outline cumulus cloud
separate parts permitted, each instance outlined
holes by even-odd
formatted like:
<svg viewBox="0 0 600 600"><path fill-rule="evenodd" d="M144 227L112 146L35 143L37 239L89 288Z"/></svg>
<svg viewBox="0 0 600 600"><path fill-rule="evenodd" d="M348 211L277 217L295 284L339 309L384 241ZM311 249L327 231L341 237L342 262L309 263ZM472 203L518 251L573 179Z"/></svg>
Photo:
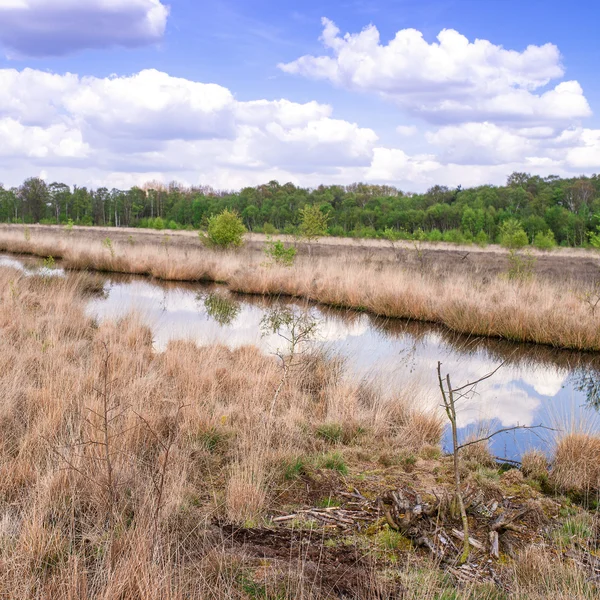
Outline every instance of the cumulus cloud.
<svg viewBox="0 0 600 600"><path fill-rule="evenodd" d="M10 56L33 56L37 57L62 55L87 48L102 48L114 46L132 47L155 43L163 37L169 10L167 6L158 0L0 0L0 44Z"/></svg>
<svg viewBox="0 0 600 600"><path fill-rule="evenodd" d="M332 172L345 167L364 167L369 166L377 136L371 129L332 117L332 107L317 102L295 103L284 99L241 102L225 87L177 78L156 70L145 70L131 76L102 78L80 77L72 74L56 75L30 69L20 71L6 69L0 71L0 134L6 138L5 151L15 159L25 156L30 158L32 164L43 166L67 157L90 159L88 165L102 166L103 170L142 173L183 172L221 179L215 173L220 170L255 172L259 180L279 169L284 173ZM64 167L73 167L72 162L63 160Z"/></svg>
<svg viewBox="0 0 600 600"><path fill-rule="evenodd" d="M321 40L331 55L303 56L292 62L278 65L285 72L329 81L338 86L357 91L376 93L395 102L411 113L438 124L485 120L536 124L550 121L562 123L588 116L592 113L577 81L565 81L546 91L537 91L564 74L559 49L552 44L529 46L521 52L505 49L486 40L476 40L472 42L455 30L442 30L437 37L437 42L428 43L416 29L401 29L387 45L382 44L377 28L372 24L359 33L342 35L333 22L324 18Z"/></svg>
<svg viewBox="0 0 600 600"><path fill-rule="evenodd" d="M409 124L397 127L397 143L386 147L371 128L335 117L331 106L313 101L298 104L287 99L239 101L228 87L176 77L153 69L121 77L81 77L75 74L55 74L32 69L0 69L0 152L6 170L0 177L8 186L20 183L26 177L46 171L50 179L83 185L127 187L153 179L168 181L176 179L188 184L203 183L230 190L275 179L313 187L322 183L346 184L355 180L388 183L410 191L421 191L437 183L452 186L503 182L508 173L519 169L541 174L566 174L600 170L600 131L577 126L564 128L555 123L537 124L478 122L448 124L418 136L419 152L411 151L410 144L418 130Z"/></svg>

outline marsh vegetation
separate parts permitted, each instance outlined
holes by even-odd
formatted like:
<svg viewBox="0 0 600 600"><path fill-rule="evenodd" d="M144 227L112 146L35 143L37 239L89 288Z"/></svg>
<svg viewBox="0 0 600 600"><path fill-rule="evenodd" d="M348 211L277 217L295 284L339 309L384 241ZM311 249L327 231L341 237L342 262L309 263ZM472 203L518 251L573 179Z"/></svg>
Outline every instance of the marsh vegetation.
<svg viewBox="0 0 600 600"><path fill-rule="evenodd" d="M0 236L2 248L44 257L46 264L32 273L0 265L0 387L0 598L209 598L487 598L491 599L594 598L597 594L599 522L596 511L600 486L598 432L580 427L558 430L546 449L523 453L517 465L498 464L488 443L465 444L457 462L443 452L446 422L417 381L409 377L389 392L375 380L359 376L341 356L311 342L319 330L310 301L362 310L366 318L403 317L440 323L436 336L470 335L459 343L488 345L491 357L529 360L527 347L504 349L502 345L525 339L559 347L598 350L598 318L581 283L565 284L529 277L492 277L482 273L446 276L432 268L408 268L392 263L297 256L291 265L266 260L263 252L224 252L198 247L179 247L176 238L146 246L135 241L85 242L74 229L49 236L31 228L27 240L21 231ZM168 337L159 345L142 312L100 317L88 308L101 304L105 284L94 271L148 275L167 281L221 281L227 287L195 293L204 314L226 330L245 314L235 291L260 297L285 294L298 299L288 308L266 302L259 323L278 343L272 348ZM469 561L461 567L461 517L453 503L457 463L469 534ZM561 353L570 370L580 360L594 364L594 354ZM52 276L58 262L67 272ZM391 330L402 321L388 321Z"/></svg>

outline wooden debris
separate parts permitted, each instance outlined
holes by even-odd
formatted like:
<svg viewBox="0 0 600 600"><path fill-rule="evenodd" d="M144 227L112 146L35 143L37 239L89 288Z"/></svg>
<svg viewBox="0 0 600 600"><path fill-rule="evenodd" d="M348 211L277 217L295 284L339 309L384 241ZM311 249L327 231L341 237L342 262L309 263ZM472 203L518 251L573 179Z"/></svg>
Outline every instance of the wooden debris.
<svg viewBox="0 0 600 600"><path fill-rule="evenodd" d="M495 558L499 558L499 537L497 531L490 531L489 535L490 543L490 554Z"/></svg>
<svg viewBox="0 0 600 600"><path fill-rule="evenodd" d="M475 548L479 550L483 550L484 549L484 545L480 542L471 537L469 537L469 543ZM455 537L461 540L464 540L464 533L456 529L452 529L451 532Z"/></svg>

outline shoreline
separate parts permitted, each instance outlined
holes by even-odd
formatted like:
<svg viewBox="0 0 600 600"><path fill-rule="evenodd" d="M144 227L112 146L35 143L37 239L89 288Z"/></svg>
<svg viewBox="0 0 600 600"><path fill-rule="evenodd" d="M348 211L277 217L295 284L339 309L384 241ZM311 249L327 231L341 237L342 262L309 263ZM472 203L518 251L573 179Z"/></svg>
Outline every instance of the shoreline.
<svg viewBox="0 0 600 600"><path fill-rule="evenodd" d="M513 281L502 276L475 269L467 273L444 272L438 264L415 266L412 262L392 263L370 257L359 262L353 255L332 257L298 257L293 267L264 266L264 254L251 248L243 248L235 252L210 251L199 244L180 247L177 242L163 236L160 244L139 243L131 236L128 242L87 240L87 231L32 228L26 240L23 230L0 228L0 249L7 252L62 259L66 269L143 275L166 281L211 282L224 284L235 293L277 297L286 296L311 301L323 305L360 311L382 317L440 324L453 332L582 351L600 351L600 314L585 300L586 288L579 282L557 282L538 277Z"/></svg>

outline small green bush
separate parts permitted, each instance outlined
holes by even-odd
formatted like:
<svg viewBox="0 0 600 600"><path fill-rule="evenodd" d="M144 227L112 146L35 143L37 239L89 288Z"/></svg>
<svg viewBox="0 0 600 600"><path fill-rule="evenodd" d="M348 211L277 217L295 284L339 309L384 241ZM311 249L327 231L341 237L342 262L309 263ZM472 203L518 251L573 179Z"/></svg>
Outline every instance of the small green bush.
<svg viewBox="0 0 600 600"><path fill-rule="evenodd" d="M307 470L307 463L305 459L301 457L298 457L290 461L286 461L283 466L284 474L284 478L287 480L293 480L297 479L306 474Z"/></svg>
<svg viewBox="0 0 600 600"><path fill-rule="evenodd" d="M344 431L341 425L337 423L325 423L318 426L315 431L315 435L320 438L330 443L336 444L341 442L344 434Z"/></svg>
<svg viewBox="0 0 600 600"><path fill-rule="evenodd" d="M286 247L284 243L278 240L274 240L268 239L264 251L266 256L275 264L282 266L290 267L293 265L297 252L297 248L293 246Z"/></svg>
<svg viewBox="0 0 600 600"><path fill-rule="evenodd" d="M537 261L536 257L532 255L530 251L526 251L523 253L519 253L516 249L511 249L509 253L509 269L507 273L508 278L514 280L527 280L534 276L535 266Z"/></svg>
<svg viewBox="0 0 600 600"><path fill-rule="evenodd" d="M458 229L452 229L447 231L443 235L443 241L446 242L458 244L462 244L466 242L464 234Z"/></svg>
<svg viewBox="0 0 600 600"><path fill-rule="evenodd" d="M165 224L164 220L160 217L157 217L153 219L149 219L149 227L150 227L156 230L164 230L165 228Z"/></svg>
<svg viewBox="0 0 600 600"><path fill-rule="evenodd" d="M510 249L519 249L529 245L529 240L527 234L517 219L511 218L503 223L500 229L500 244L504 247Z"/></svg>
<svg viewBox="0 0 600 600"><path fill-rule="evenodd" d="M220 215L214 215L209 218L207 232L206 234L200 232L199 237L206 245L217 248L224 249L241 246L246 229L240 217L236 212L225 209Z"/></svg>
<svg viewBox="0 0 600 600"><path fill-rule="evenodd" d="M439 242L443 240L443 236L442 232L438 229L437 228L432 230L427 234L427 240L431 242Z"/></svg>
<svg viewBox="0 0 600 600"><path fill-rule="evenodd" d="M115 252L113 244L111 238L107 236L102 242L102 246L108 250L112 258L116 257L115 256Z"/></svg>
<svg viewBox="0 0 600 600"><path fill-rule="evenodd" d="M474 241L478 246L483 247L487 246L489 239L488 240L488 235L482 230L480 230L476 235L474 239Z"/></svg>
<svg viewBox="0 0 600 600"><path fill-rule="evenodd" d="M541 250L551 250L556 247L556 242L554 234L550 229L546 233L538 232L535 236L533 244L535 247Z"/></svg>
<svg viewBox="0 0 600 600"><path fill-rule="evenodd" d="M263 233L267 235L274 235L278 233L278 231L271 223L267 222L265 222L262 229Z"/></svg>
<svg viewBox="0 0 600 600"><path fill-rule="evenodd" d="M329 216L321 210L321 208L317 205L310 205L308 204L298 211L301 219L299 227L301 236L310 241L318 237L327 235L327 231Z"/></svg>

